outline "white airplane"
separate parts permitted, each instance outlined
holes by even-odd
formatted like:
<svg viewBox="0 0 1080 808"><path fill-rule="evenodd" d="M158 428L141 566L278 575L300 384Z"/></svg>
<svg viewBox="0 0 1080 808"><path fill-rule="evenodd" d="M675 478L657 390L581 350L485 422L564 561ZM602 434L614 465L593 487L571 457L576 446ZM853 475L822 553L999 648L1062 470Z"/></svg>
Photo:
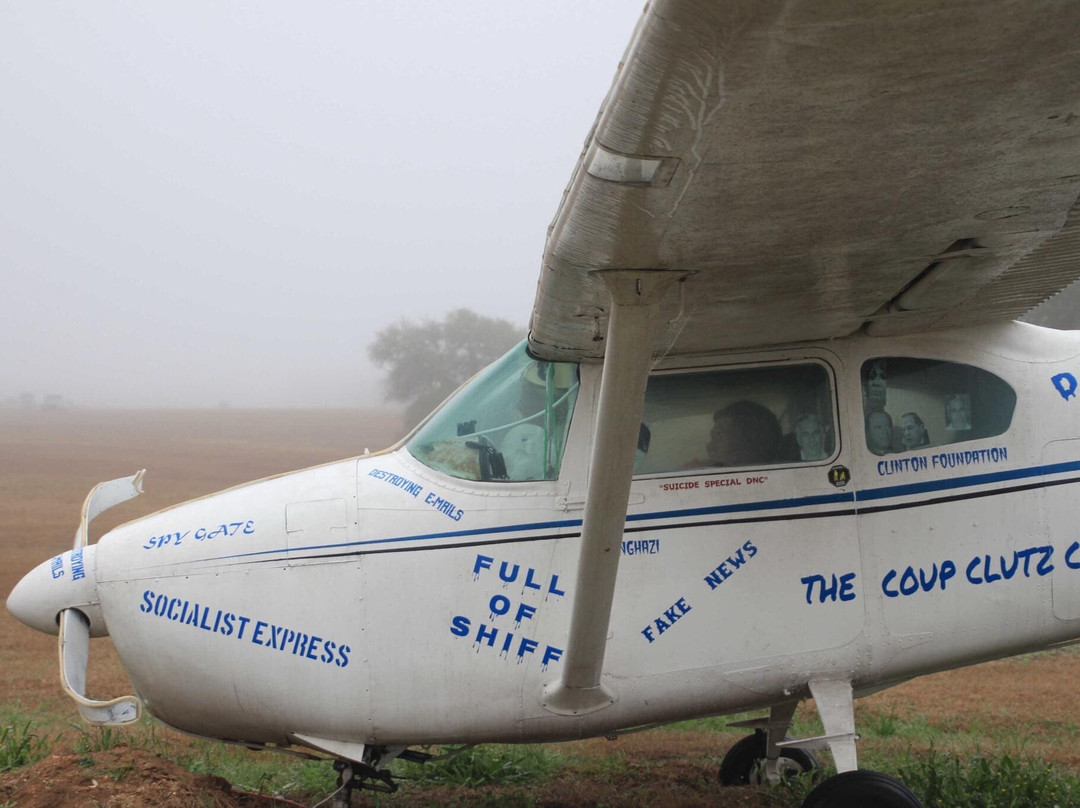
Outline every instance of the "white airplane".
<svg viewBox="0 0 1080 808"><path fill-rule="evenodd" d="M88 546L87 526L101 511L140 492L141 474L97 486L87 498L74 548L27 573L6 604L27 626L60 635L63 684L90 723L121 724L147 711L184 732L260 747L306 746L338 758L344 787L393 788L387 764L421 744L566 741L701 716L768 710L721 766L724 782L770 779L815 765L811 750L828 747L839 772L812 791L805 808L869 805L908 808L920 803L900 782L858 768L853 700L913 676L1080 640L1080 547L1072 484L1080 484L1080 335L1011 322L1080 274L1080 4L1059 1L855 4L654 0L644 12L549 232L528 341L470 381L396 448L240 486L127 523ZM99 702L84 694L88 637L110 635L137 694ZM822 738L785 739L797 703L813 696L825 725Z"/></svg>

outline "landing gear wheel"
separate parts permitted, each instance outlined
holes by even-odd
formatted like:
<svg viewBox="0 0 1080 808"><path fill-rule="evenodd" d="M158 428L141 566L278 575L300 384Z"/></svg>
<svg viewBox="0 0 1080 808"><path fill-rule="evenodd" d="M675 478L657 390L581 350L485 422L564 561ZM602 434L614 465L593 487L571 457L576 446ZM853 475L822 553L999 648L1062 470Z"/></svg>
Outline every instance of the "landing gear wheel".
<svg viewBox="0 0 1080 808"><path fill-rule="evenodd" d="M802 804L802 808L923 808L922 804L913 792L897 780L877 772L858 770L839 774L826 780L813 790Z"/></svg>
<svg viewBox="0 0 1080 808"><path fill-rule="evenodd" d="M765 762L767 753L767 740L766 733L759 729L752 735L745 737L732 746L722 760L719 770L719 781L725 786L756 784L761 782L760 772ZM782 776L786 778L819 769L820 765L814 756L808 751L797 748L786 748L781 751L779 767Z"/></svg>

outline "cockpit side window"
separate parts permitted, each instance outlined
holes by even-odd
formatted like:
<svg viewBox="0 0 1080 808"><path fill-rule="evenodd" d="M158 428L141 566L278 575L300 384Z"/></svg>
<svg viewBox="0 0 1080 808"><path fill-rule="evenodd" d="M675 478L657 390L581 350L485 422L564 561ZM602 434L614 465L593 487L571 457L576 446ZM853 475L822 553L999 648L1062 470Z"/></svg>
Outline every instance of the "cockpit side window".
<svg viewBox="0 0 1080 808"><path fill-rule="evenodd" d="M758 366L725 370L663 373L650 377L646 394L642 432L635 469L638 475L710 468L733 468L827 462L836 453L837 439L833 391L830 374L823 364L806 362L795 364Z"/></svg>
<svg viewBox="0 0 1080 808"><path fill-rule="evenodd" d="M877 357L864 362L861 373L866 443L872 453L882 455L993 437L1004 433L1010 426L1017 399L1015 392L1009 384L992 373L970 365L937 360L899 357Z"/></svg>
<svg viewBox="0 0 1080 808"><path fill-rule="evenodd" d="M523 343L476 377L430 418L405 446L417 460L439 471L461 479L506 482L557 479L578 389L578 368L576 364L547 362L530 357Z"/></svg>

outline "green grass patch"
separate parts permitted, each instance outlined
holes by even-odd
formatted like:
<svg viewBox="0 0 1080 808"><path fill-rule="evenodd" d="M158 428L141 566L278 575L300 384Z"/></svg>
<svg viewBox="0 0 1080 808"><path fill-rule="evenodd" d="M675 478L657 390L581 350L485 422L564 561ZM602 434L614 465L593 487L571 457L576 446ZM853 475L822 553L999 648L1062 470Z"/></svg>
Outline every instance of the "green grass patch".
<svg viewBox="0 0 1080 808"><path fill-rule="evenodd" d="M396 776L425 785L451 785L469 787L492 785L514 785L531 782L547 777L563 765L563 757L545 747L530 745L484 745L468 748L444 760L420 764L396 762L392 768Z"/></svg>
<svg viewBox="0 0 1080 808"><path fill-rule="evenodd" d="M137 725L117 727L89 727L70 722L67 735L81 767L94 767L93 754L110 750L121 746L148 751L197 774L211 774L222 777L238 788L247 791L302 800L317 800L329 794L336 788L337 775L329 761L307 759L268 751L259 752L232 745L205 741L188 741L163 728L147 715ZM114 779L122 780L131 772L119 767L103 772Z"/></svg>
<svg viewBox="0 0 1080 808"><path fill-rule="evenodd" d="M756 714L748 713L739 715L699 718L663 725L657 728L657 731L698 732L720 734L728 732L740 732L745 730L738 728L729 728L729 723L743 719L756 718Z"/></svg>
<svg viewBox="0 0 1080 808"><path fill-rule="evenodd" d="M1041 762L1020 759L1009 755L964 757L956 753L943 754L932 749L928 752L907 752L884 761L885 765L873 765L864 760L862 768L881 771L902 781L920 798L925 808L1078 808L1080 804L1080 779ZM768 788L766 798L777 806L799 805L817 785L809 775L801 775ZM836 773L831 767L825 767L824 778Z"/></svg>
<svg viewBox="0 0 1080 808"><path fill-rule="evenodd" d="M0 725L21 725L29 722L39 734L56 738L70 725L68 719L62 719L45 705L39 705L34 708L26 708L20 703L14 703L0 706Z"/></svg>
<svg viewBox="0 0 1080 808"><path fill-rule="evenodd" d="M33 763L44 758L50 754L55 739L39 733L34 723L30 721L19 723L0 724L0 771L6 771Z"/></svg>
<svg viewBox="0 0 1080 808"><path fill-rule="evenodd" d="M632 770L632 765L626 753L619 749L613 749L610 753L600 756L584 756L575 758L566 762L565 767L573 769L580 777L592 780L604 784L610 784L627 775ZM647 762L637 757L632 763L639 766Z"/></svg>
<svg viewBox="0 0 1080 808"><path fill-rule="evenodd" d="M1080 781L1074 776L1061 773L1048 764L1018 759L1007 755L992 758L978 756L963 760L956 754L946 755L931 751L899 767L898 775L922 800L926 808L1060 808L1080 805Z"/></svg>
<svg viewBox="0 0 1080 808"><path fill-rule="evenodd" d="M198 774L212 774L222 777L238 788L258 793L295 798L322 797L335 790L337 775L328 761L304 759L272 752L256 752L239 747L210 742L200 741L187 746L170 749L164 756L186 769Z"/></svg>
<svg viewBox="0 0 1080 808"><path fill-rule="evenodd" d="M106 751L121 745L139 746L139 744L131 743L132 738L131 733L121 728L105 726L95 727L87 727L72 723L72 727L77 733L76 739L73 745L74 751L78 754L85 755L101 751Z"/></svg>

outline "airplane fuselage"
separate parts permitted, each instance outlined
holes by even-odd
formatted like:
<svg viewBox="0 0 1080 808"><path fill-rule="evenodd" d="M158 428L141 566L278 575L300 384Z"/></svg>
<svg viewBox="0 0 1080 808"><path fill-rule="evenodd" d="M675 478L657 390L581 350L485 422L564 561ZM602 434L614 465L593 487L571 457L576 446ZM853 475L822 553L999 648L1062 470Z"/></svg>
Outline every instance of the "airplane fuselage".
<svg viewBox="0 0 1080 808"><path fill-rule="evenodd" d="M544 689L561 671L574 590L583 508L589 461L601 365L583 363L557 476L548 480L465 479L418 457L415 444L248 484L125 524L104 536L90 555L103 621L146 708L169 725L202 735L280 744L303 736L379 745L572 739L655 722L742 711L803 694L811 676L838 674L865 692L921 674L1080 638L1080 539L1072 506L1080 479L1080 335L1011 324L914 338L865 338L698 358L656 368L657 391L688 390L645 404L649 440L633 480L603 671L615 703L585 715L560 715L545 708ZM766 461L720 466L707 445L728 388L771 409L789 448ZM70 552L39 567L59 587L70 585L76 571ZM800 408L815 413L823 434L793 440ZM893 422L887 445L872 445L871 429L883 411ZM892 369L884 393L873 388L871 367L880 359ZM916 412L926 437L910 439L908 412ZM705 396L718 399L683 413L678 402Z"/></svg>

